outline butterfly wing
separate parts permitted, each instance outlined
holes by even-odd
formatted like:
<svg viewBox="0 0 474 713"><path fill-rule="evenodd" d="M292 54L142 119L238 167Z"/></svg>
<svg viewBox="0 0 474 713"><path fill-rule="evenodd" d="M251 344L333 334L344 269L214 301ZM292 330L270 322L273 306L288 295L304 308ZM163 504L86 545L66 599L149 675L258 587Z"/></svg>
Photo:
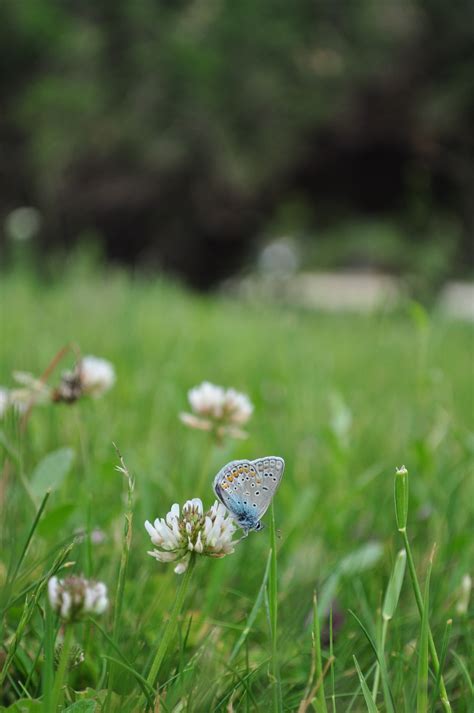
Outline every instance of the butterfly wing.
<svg viewBox="0 0 474 713"><path fill-rule="evenodd" d="M243 505L243 501L245 477L250 473L252 477L256 477L257 472L251 461L245 460L237 460L230 462L223 467L215 477L213 485L214 491L217 497L232 514L237 516L240 513L235 510L240 510L240 505Z"/></svg>
<svg viewBox="0 0 474 713"><path fill-rule="evenodd" d="M285 466L284 458L274 456L253 460L252 463L257 472L256 482L254 488L251 483L251 502L257 504L258 519L260 520L266 512L278 487L279 487Z"/></svg>
<svg viewBox="0 0 474 713"><path fill-rule="evenodd" d="M246 460L232 461L222 468L214 479L214 490L218 498L236 519L243 518L255 526L267 510L274 494L279 485L284 469L284 459L272 456L250 461Z"/></svg>

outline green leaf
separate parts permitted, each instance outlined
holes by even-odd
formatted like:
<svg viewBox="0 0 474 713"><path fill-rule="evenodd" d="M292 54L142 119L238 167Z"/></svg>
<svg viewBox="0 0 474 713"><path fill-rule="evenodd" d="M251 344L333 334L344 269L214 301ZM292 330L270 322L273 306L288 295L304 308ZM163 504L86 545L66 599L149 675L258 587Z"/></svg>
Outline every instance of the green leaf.
<svg viewBox="0 0 474 713"><path fill-rule="evenodd" d="M383 546L377 541L367 543L345 557L344 557L337 568L339 574L347 576L353 576L373 567L379 560L383 552Z"/></svg>
<svg viewBox="0 0 474 713"><path fill-rule="evenodd" d="M406 565L406 552L403 548L397 555L395 564L386 592L383 606L382 615L385 620L390 620L393 616L397 606L401 589L403 583Z"/></svg>
<svg viewBox="0 0 474 713"><path fill-rule="evenodd" d="M74 451L70 448L62 448L49 454L38 464L33 473L30 484L31 492L38 497L42 496L49 489L54 490L58 490L70 469L74 458Z"/></svg>
<svg viewBox="0 0 474 713"><path fill-rule="evenodd" d="M371 694L357 660L355 656L353 656L354 661L355 665L366 704L369 713L378 713L377 708L372 698Z"/></svg>
<svg viewBox="0 0 474 713"><path fill-rule="evenodd" d="M37 529L38 533L43 537L55 534L68 520L71 515L77 506L73 503L66 503L51 510L48 514L44 516Z"/></svg>
<svg viewBox="0 0 474 713"><path fill-rule="evenodd" d="M97 705L96 701L92 700L80 700L67 707L64 711L64 713L94 713L96 709Z"/></svg>
<svg viewBox="0 0 474 713"><path fill-rule="evenodd" d="M26 698L19 700L7 708L0 707L0 711L7 711L10 713L30 713L34 711L42 711L42 702L38 700Z"/></svg>

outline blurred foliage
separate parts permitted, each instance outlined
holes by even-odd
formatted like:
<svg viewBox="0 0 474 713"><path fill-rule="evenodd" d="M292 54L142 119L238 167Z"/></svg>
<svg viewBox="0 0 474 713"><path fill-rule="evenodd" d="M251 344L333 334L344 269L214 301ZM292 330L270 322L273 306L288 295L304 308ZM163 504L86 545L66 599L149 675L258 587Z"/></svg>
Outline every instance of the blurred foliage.
<svg viewBox="0 0 474 713"><path fill-rule="evenodd" d="M449 266L463 269L474 219L469 139L474 113L472 78L474 71L474 4L461 0L454 6L439 0L359 0L333 3L328 0L271 1L163 0L73 2L68 0L3 0L0 6L0 86L3 108L0 123L0 218L19 205L37 206L44 216L43 240L66 244L91 229L103 237L108 256L160 264L184 274L203 287L239 264L253 239L276 220L281 205L295 197L303 205L312 231L368 213L402 220L405 240L429 239L439 212L454 226L446 239L456 243Z"/></svg>

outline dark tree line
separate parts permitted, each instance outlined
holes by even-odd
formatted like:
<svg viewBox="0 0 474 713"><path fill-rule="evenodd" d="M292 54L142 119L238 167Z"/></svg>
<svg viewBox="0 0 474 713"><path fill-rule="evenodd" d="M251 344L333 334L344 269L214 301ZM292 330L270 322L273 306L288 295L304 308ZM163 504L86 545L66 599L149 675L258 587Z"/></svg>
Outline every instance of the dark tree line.
<svg viewBox="0 0 474 713"><path fill-rule="evenodd" d="M413 241L429 242L441 223L449 226L446 239L454 242L450 268L461 273L467 264L474 223L472 157L472 127L474 123L474 5L470 0L448 3L443 0L194 0L81 0L4 0L0 5L0 219L20 204L38 206L43 216L41 239L45 248L67 246L92 234L99 237L109 258L164 266L203 288L238 267L284 203L295 201L304 207L306 232L323 231L339 220L363 215L388 216L400 224Z"/></svg>

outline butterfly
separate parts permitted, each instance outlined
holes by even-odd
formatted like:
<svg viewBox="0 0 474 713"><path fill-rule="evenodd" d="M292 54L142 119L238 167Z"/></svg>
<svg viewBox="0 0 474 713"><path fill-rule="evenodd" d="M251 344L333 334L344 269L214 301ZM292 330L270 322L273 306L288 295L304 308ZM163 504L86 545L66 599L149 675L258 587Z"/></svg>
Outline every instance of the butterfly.
<svg viewBox="0 0 474 713"><path fill-rule="evenodd" d="M252 461L246 460L232 461L223 467L216 476L213 483L214 491L217 497L227 509L232 517L244 531L246 536L251 529L257 531L263 528L261 519L267 510L280 483L286 462L280 457L270 456Z"/></svg>

